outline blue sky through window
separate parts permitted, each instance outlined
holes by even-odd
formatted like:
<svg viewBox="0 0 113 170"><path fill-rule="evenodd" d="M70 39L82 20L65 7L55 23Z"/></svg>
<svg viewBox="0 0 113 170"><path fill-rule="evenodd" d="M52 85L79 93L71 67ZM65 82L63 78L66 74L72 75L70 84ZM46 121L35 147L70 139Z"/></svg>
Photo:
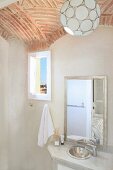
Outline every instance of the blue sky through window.
<svg viewBox="0 0 113 170"><path fill-rule="evenodd" d="M40 79L42 85L43 84L47 84L47 58L41 58L40 61L40 69L41 79L40 77L41 81Z"/></svg>

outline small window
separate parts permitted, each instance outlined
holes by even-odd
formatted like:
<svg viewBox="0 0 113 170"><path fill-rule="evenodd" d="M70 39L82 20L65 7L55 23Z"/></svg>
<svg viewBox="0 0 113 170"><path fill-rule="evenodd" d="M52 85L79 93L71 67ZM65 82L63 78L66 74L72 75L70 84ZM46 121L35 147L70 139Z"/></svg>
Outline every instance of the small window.
<svg viewBox="0 0 113 170"><path fill-rule="evenodd" d="M42 100L51 100L51 55L50 51L43 51L41 52L30 53L29 56L29 80L28 82L29 98L33 99Z"/></svg>

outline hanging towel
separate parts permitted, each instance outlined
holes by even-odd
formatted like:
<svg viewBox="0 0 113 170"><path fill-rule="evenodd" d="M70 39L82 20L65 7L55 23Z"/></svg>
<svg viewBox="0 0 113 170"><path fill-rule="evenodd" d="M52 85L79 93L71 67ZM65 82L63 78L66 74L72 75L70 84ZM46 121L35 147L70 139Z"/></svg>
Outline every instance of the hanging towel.
<svg viewBox="0 0 113 170"><path fill-rule="evenodd" d="M43 110L40 124L38 136L38 144L41 148L42 147L47 143L49 137L53 135L54 133L54 128L53 124L49 110L48 106L49 105L45 104Z"/></svg>

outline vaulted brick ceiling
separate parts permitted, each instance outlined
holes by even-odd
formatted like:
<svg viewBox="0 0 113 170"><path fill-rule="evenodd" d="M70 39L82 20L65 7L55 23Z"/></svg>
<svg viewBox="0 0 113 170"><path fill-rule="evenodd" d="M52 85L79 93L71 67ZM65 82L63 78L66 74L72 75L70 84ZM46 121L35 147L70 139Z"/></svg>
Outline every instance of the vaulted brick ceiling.
<svg viewBox="0 0 113 170"><path fill-rule="evenodd" d="M65 0L21 0L16 3L14 3L2 9L0 9L0 35L6 39L8 39L12 37L17 37L25 42L29 49L30 50L39 50L48 48L53 42L62 36L66 34L62 26L61 27L59 16L60 18L60 9L64 1ZM101 12L100 25L113 25L113 0L98 0L99 6L100 4Z"/></svg>

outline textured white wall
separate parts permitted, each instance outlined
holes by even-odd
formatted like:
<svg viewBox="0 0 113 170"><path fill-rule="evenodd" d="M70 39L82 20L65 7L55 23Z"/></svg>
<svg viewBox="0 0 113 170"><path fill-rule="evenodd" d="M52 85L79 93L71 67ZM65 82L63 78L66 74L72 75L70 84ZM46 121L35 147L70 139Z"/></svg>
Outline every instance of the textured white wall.
<svg viewBox="0 0 113 170"><path fill-rule="evenodd" d="M9 170L45 170L43 169L50 170L51 168L51 160L49 155L46 149L42 149L37 146L37 141L39 122L41 114L41 105L36 102L36 106L33 102L33 107L30 107L30 102L27 97L28 96L27 91L27 87L28 83L27 78L27 72L28 60L27 53L26 53L24 45L20 42L16 40L14 40L9 42L9 61L8 65L9 69L8 75L9 73L9 86L8 84L9 92L9 142L9 158Z"/></svg>
<svg viewBox="0 0 113 170"><path fill-rule="evenodd" d="M0 36L0 170L7 170L8 168L8 147L7 143L8 137L8 123L7 106L7 78L8 68L7 70L8 60L8 51L9 47L7 42L3 39Z"/></svg>
<svg viewBox="0 0 113 170"><path fill-rule="evenodd" d="M39 123L42 110L42 104L37 102L33 102L33 107L30 106L31 102L27 97L27 69L28 61L27 54L24 47L23 43L17 40L13 40L9 41L9 45L5 40L0 39L0 170L46 170L51 170L51 159L47 149L43 148L39 148L37 145L37 140Z"/></svg>
<svg viewBox="0 0 113 170"><path fill-rule="evenodd" d="M51 106L53 118L56 127L60 127L61 131L63 131L64 109L64 76L79 76L100 75L106 75L108 80L108 143L109 145L113 145L113 131L112 133L113 125L113 72L113 28L111 27L101 27L98 29L92 34L86 37L73 37L69 35L67 35L58 40L51 46L52 52L52 101Z"/></svg>
<svg viewBox="0 0 113 170"><path fill-rule="evenodd" d="M26 87L26 63L27 65L25 51L23 44L21 42L14 40L9 42L9 48L8 67L8 92L9 96L8 101L8 106L9 124L9 128L8 135L9 139L8 141L9 149L9 153L8 157L9 161L9 169L15 170L24 169L24 166L26 162L26 141L27 143L26 136L26 126L25 111Z"/></svg>

